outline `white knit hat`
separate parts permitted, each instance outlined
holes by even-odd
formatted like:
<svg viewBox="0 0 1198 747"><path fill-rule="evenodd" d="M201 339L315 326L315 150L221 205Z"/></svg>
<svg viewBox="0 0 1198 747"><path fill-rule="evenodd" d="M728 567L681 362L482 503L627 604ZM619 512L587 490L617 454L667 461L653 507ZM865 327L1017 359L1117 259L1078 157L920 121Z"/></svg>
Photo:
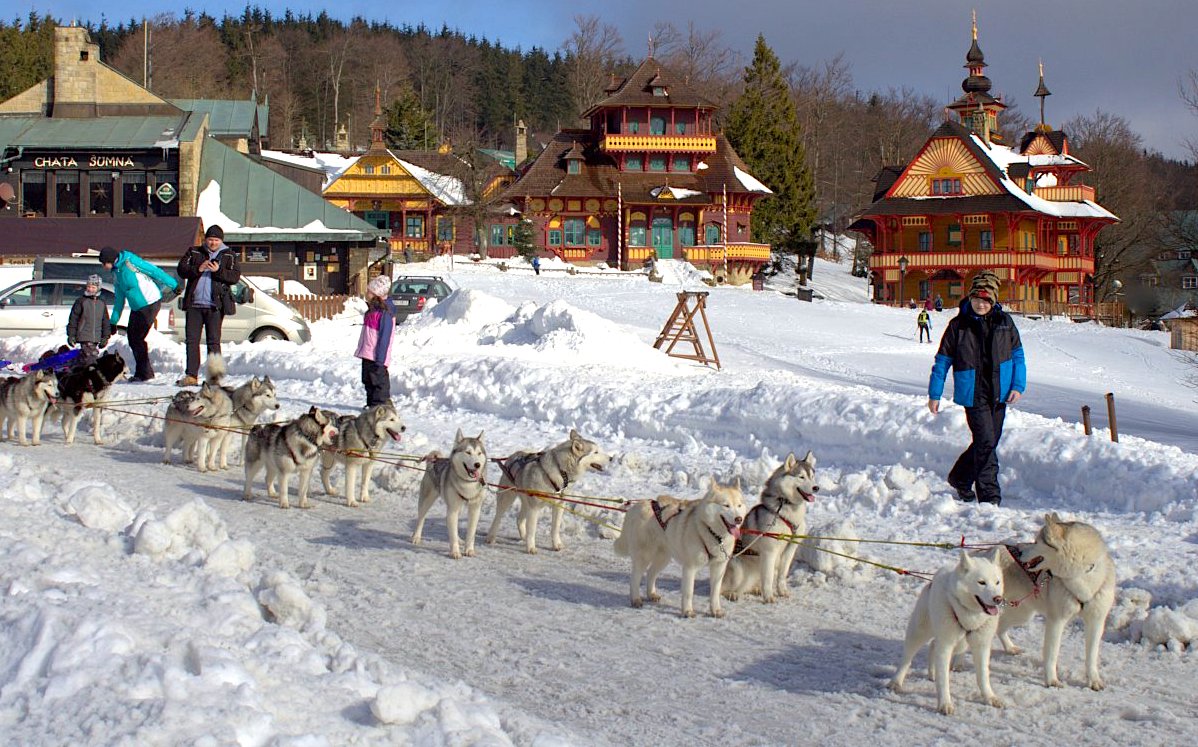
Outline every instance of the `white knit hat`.
<svg viewBox="0 0 1198 747"><path fill-rule="evenodd" d="M384 275L380 275L370 280L367 286L367 292L379 298L386 298L389 294L391 286L391 282L390 278Z"/></svg>

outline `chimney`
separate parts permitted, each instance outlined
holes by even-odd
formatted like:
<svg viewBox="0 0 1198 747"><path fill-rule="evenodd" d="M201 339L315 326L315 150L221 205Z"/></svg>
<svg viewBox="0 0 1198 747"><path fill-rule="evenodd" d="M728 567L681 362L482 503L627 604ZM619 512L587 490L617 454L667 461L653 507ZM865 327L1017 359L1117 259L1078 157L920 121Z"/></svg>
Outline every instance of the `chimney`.
<svg viewBox="0 0 1198 747"><path fill-rule="evenodd" d="M517 168L528 158L527 133L527 128L525 124L522 120L518 120L516 126L515 149L515 164Z"/></svg>
<svg viewBox="0 0 1198 747"><path fill-rule="evenodd" d="M55 27L54 39L53 103L51 113L53 117L83 118L97 116L98 91L97 76L100 67L98 45L90 42L86 28L72 25Z"/></svg>

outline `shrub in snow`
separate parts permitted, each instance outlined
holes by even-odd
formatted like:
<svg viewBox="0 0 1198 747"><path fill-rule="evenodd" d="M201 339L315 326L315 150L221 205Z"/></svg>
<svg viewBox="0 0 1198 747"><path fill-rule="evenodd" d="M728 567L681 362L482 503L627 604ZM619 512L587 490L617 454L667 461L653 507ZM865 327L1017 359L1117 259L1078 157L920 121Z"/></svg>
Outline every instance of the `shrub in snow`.
<svg viewBox="0 0 1198 747"><path fill-rule="evenodd" d="M414 723L421 713L435 706L439 700L438 696L426 688L410 683L401 683L380 688L375 698L370 704L371 712L381 724L400 725Z"/></svg>
<svg viewBox="0 0 1198 747"><path fill-rule="evenodd" d="M83 526L113 532L121 532L132 522L134 511L119 498L112 487L108 485L92 485L81 488L70 495L66 501L65 509L68 514L74 515Z"/></svg>

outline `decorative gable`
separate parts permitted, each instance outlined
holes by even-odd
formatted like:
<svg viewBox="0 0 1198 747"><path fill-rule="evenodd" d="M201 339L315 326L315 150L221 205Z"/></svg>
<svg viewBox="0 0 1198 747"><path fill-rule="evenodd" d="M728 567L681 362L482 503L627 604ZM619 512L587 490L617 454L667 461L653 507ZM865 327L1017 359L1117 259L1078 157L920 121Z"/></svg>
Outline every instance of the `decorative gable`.
<svg viewBox="0 0 1198 747"><path fill-rule="evenodd" d="M1036 136L1025 148L1022 154L1026 156L1037 155L1059 155L1056 147L1050 142L1048 138L1041 134Z"/></svg>
<svg viewBox="0 0 1198 747"><path fill-rule="evenodd" d="M1000 188L987 173L983 165L961 140L954 138L937 138L929 141L891 188L887 197L925 197L933 194L933 181L960 180L960 194L966 196L1004 194Z"/></svg>

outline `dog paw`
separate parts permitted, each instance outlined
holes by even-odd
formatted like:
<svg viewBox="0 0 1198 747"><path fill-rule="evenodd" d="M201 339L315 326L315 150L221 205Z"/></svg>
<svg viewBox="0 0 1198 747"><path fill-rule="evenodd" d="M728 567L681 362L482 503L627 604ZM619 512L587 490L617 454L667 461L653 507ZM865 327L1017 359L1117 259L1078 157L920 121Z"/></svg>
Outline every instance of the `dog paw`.
<svg viewBox="0 0 1198 747"><path fill-rule="evenodd" d="M725 597L730 601L735 602L739 601L739 592L725 592Z"/></svg>
<svg viewBox="0 0 1198 747"><path fill-rule="evenodd" d="M784 586L780 586L777 590L777 596L783 598L788 598L792 595L790 589Z"/></svg>
<svg viewBox="0 0 1198 747"><path fill-rule="evenodd" d="M346 505L351 508L356 508L360 505L358 501L353 501L347 500Z"/></svg>
<svg viewBox="0 0 1198 747"><path fill-rule="evenodd" d="M527 554L534 555L538 554L538 549L534 546L526 548L526 550Z"/></svg>
<svg viewBox="0 0 1198 747"><path fill-rule="evenodd" d="M896 679L892 679L887 686L889 690L895 693L904 693L904 684Z"/></svg>
<svg viewBox="0 0 1198 747"><path fill-rule="evenodd" d="M1064 688L1064 683L1060 679L1056 678L1052 678L1045 681L1045 686L1047 687Z"/></svg>
<svg viewBox="0 0 1198 747"><path fill-rule="evenodd" d="M711 616L715 618L721 618L725 617L725 612L721 609L716 609L711 611Z"/></svg>
<svg viewBox="0 0 1198 747"><path fill-rule="evenodd" d="M991 695L984 698L984 702L993 707L998 708L1004 708L1005 704L1002 699L995 695Z"/></svg>
<svg viewBox="0 0 1198 747"><path fill-rule="evenodd" d="M1101 677L1094 677L1089 679L1088 685L1092 690L1096 691L1100 691L1105 689L1105 683Z"/></svg>
<svg viewBox="0 0 1198 747"><path fill-rule="evenodd" d="M1018 656L1024 653L1024 649L1018 645L1012 644L1010 647L1005 647L1005 653L1011 656Z"/></svg>
<svg viewBox="0 0 1198 747"><path fill-rule="evenodd" d="M683 610L681 615L686 618L696 618L696 613L692 610Z"/></svg>
<svg viewBox="0 0 1198 747"><path fill-rule="evenodd" d="M471 548L464 551L463 555L466 557L476 557L476 551L472 548Z"/></svg>
<svg viewBox="0 0 1198 747"><path fill-rule="evenodd" d="M559 552L564 549L564 544L559 542L553 544L552 547L553 550Z"/></svg>
<svg viewBox="0 0 1198 747"><path fill-rule="evenodd" d="M635 598L630 600L630 606L633 608L639 609L643 607L643 600L639 598Z"/></svg>
<svg viewBox="0 0 1198 747"><path fill-rule="evenodd" d="M648 600L655 603L661 601L661 593L655 592L649 592L647 595Z"/></svg>
<svg viewBox="0 0 1198 747"><path fill-rule="evenodd" d="M950 701L944 703L939 705L937 711L943 715L947 715L952 716L955 712L955 708L954 704Z"/></svg>
<svg viewBox="0 0 1198 747"><path fill-rule="evenodd" d="M460 560L462 557L462 553L458 550L454 550L449 553L450 557L455 560Z"/></svg>
<svg viewBox="0 0 1198 747"><path fill-rule="evenodd" d="M416 545L422 545L422 537L418 535L414 535L410 540L411 544Z"/></svg>
<svg viewBox="0 0 1198 747"><path fill-rule="evenodd" d="M769 597L763 596L762 601L766 604L772 604L776 603L777 599L776 597Z"/></svg>

